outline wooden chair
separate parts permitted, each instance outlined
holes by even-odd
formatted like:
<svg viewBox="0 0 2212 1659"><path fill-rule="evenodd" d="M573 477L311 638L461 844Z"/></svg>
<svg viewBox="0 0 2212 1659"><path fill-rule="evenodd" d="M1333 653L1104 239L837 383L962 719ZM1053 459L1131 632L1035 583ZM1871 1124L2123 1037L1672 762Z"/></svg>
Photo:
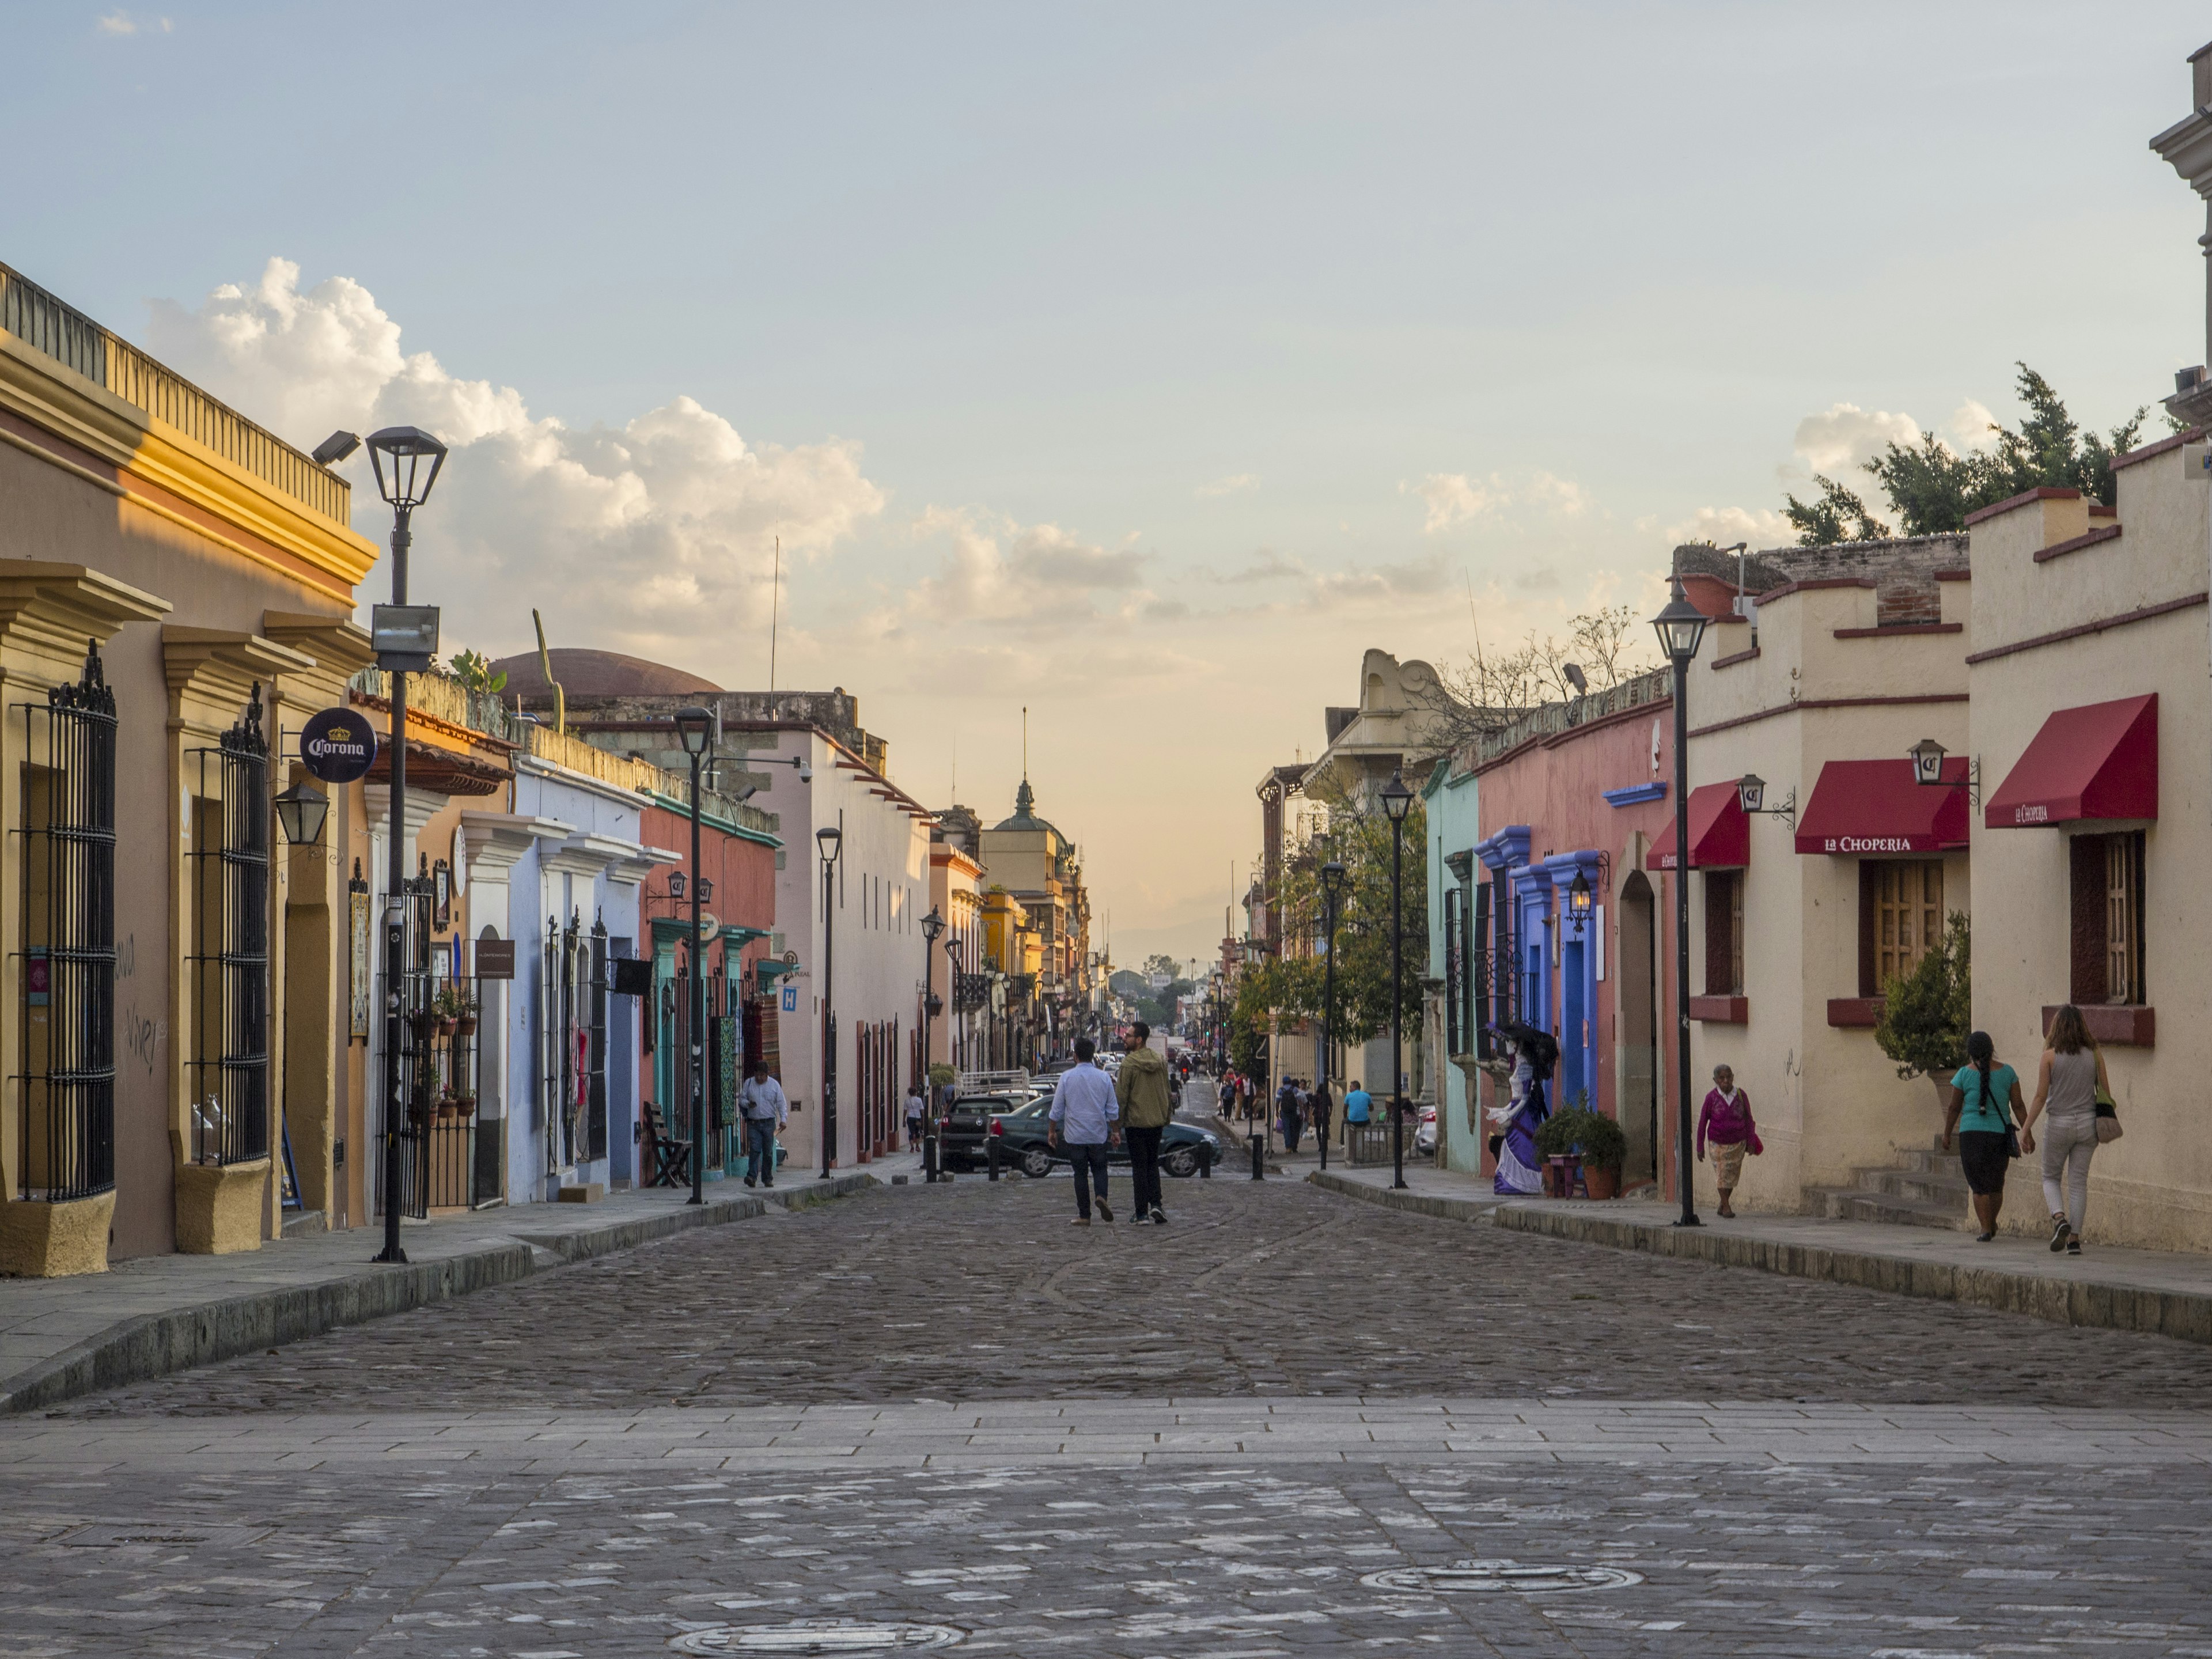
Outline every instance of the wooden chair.
<svg viewBox="0 0 2212 1659"><path fill-rule="evenodd" d="M645 1185L672 1187L689 1186L691 1176L692 1142L674 1139L668 1133L657 1104L650 1100L641 1102L641 1136L653 1171Z"/></svg>

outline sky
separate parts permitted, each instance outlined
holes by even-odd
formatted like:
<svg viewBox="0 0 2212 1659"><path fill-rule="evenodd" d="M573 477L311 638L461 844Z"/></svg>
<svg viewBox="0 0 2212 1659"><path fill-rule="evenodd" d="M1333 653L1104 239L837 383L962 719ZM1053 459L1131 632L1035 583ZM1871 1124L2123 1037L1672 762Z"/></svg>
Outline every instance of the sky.
<svg viewBox="0 0 2212 1659"><path fill-rule="evenodd" d="M1688 535L1784 544L1783 495L1922 431L1978 444L2026 359L2100 429L2172 390L2172 370L2203 357L2203 208L2146 143L2188 110L2187 58L2212 25L2179 0L2109 4L471 4L416 12L198 3L130 9L8 3L18 63L0 123L16 183L0 197L0 258L298 444L403 420L437 430L454 452L416 530L410 598L444 605L447 648L525 649L537 606L551 640L676 662L732 689L767 685L773 592L777 685L853 691L901 783L925 801L1011 812L1026 706L1037 808L1077 842L1117 962L1210 952L1261 842L1255 786L1267 767L1315 755L1370 646L1445 665L1607 603L1656 611L1668 548ZM356 528L381 540L388 526L356 459Z"/></svg>

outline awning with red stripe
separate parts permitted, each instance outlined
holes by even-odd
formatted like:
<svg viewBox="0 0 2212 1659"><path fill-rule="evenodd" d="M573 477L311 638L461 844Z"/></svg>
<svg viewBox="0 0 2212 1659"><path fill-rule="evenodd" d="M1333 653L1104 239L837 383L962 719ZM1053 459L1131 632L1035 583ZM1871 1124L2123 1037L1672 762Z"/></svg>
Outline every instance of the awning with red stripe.
<svg viewBox="0 0 2212 1659"><path fill-rule="evenodd" d="M1690 868L1730 868L1747 866L1750 840L1748 819L1743 811L1735 781L1699 786L1692 791L1686 806L1691 850ZM1647 870L1672 870L1677 866L1674 826L1671 818L1647 855Z"/></svg>
<svg viewBox="0 0 2212 1659"><path fill-rule="evenodd" d="M1966 847L1970 828L1966 760L1960 756L1943 761L1944 786L1918 784L1911 758L1828 761L1824 766L1796 830L1796 849L1800 854L1855 855L1931 853Z"/></svg>
<svg viewBox="0 0 2212 1659"><path fill-rule="evenodd" d="M2044 825L2085 820L2141 820L2158 817L2158 695L2153 694L2057 711L2051 714L1985 806L1985 826L1990 829Z"/></svg>

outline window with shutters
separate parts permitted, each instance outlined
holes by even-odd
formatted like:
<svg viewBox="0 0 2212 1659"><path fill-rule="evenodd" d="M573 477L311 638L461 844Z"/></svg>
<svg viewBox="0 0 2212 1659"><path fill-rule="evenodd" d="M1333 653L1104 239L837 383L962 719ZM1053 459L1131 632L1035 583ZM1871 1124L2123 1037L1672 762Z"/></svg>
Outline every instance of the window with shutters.
<svg viewBox="0 0 2212 1659"><path fill-rule="evenodd" d="M2071 837L2071 950L2070 999L2078 1005L2148 1005L2148 998L2145 970L2145 833L2135 831Z"/></svg>
<svg viewBox="0 0 2212 1659"><path fill-rule="evenodd" d="M1707 870L1703 875L1705 901L1705 979L1704 994L1711 996L1743 996L1745 990L1744 912L1744 873L1742 870Z"/></svg>
<svg viewBox="0 0 2212 1659"><path fill-rule="evenodd" d="M1929 951L1942 943L1945 922L1943 863L1940 860L1867 860L1861 864L1862 995L1880 996L1891 981L1909 976Z"/></svg>

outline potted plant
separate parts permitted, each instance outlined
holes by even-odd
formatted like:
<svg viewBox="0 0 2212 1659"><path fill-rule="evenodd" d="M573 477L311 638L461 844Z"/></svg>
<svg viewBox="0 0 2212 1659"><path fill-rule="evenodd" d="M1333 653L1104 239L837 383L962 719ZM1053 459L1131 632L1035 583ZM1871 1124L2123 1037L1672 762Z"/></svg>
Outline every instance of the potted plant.
<svg viewBox="0 0 2212 1659"><path fill-rule="evenodd" d="M1577 1096L1577 1103L1557 1112L1539 1128L1536 1138L1538 1152L1547 1158L1562 1158L1577 1161L1588 1195L1595 1200L1616 1197L1626 1146L1622 1130L1613 1120L1588 1107L1586 1093Z"/></svg>
<svg viewBox="0 0 2212 1659"><path fill-rule="evenodd" d="M455 1030L459 1018L466 1006L465 995L456 986L447 985L439 990L433 1000L432 1009L439 1035L452 1035Z"/></svg>
<svg viewBox="0 0 2212 1659"><path fill-rule="evenodd" d="M1932 1081L1940 1104L1945 1084L1964 1061L1966 1039L1972 1028L1970 924L1966 915L1954 911L1948 917L1945 939L1928 950L1911 973L1884 984L1884 1006L1875 1030L1875 1041L1904 1079L1923 1074Z"/></svg>
<svg viewBox="0 0 2212 1659"><path fill-rule="evenodd" d="M479 1007L477 1000L465 989L457 986L453 988L457 1002L456 1029L458 1034L464 1036L471 1036L477 1030Z"/></svg>
<svg viewBox="0 0 2212 1659"><path fill-rule="evenodd" d="M466 1121L472 1118L477 1106L477 1097L474 1092L464 1091L455 1096L456 1115L462 1121Z"/></svg>

